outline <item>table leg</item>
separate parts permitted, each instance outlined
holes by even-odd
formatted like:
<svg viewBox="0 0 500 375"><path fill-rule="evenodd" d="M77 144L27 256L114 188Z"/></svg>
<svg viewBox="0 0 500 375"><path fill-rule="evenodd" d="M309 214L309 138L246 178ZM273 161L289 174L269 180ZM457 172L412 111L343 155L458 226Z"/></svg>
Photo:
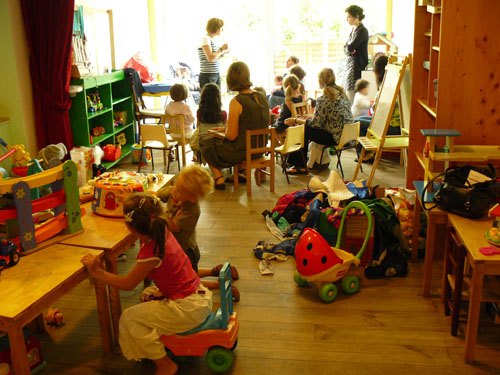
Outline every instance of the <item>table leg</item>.
<svg viewBox="0 0 500 375"><path fill-rule="evenodd" d="M423 285L422 293L423 297L429 297L430 293L431 282L432 274L432 265L434 256L434 252L436 227L436 219L435 215L429 214L428 217L427 228L427 232L425 254L424 266Z"/></svg>
<svg viewBox="0 0 500 375"><path fill-rule="evenodd" d="M477 265L473 265L473 270L470 291L470 296L468 316L466 331L465 346L465 363L472 364L474 357L474 347L476 343L479 319L480 307L480 303L482 294L483 282L484 276L481 271L477 269Z"/></svg>
<svg viewBox="0 0 500 375"><path fill-rule="evenodd" d="M106 285L100 281L94 280L94 284L96 297L100 328L103 347L105 353L111 353L113 349L113 336L111 326L111 321L109 312L108 299L106 289Z"/></svg>
<svg viewBox="0 0 500 375"><path fill-rule="evenodd" d="M111 317L113 329L114 338L114 342L117 343L119 342L119 321L121 314L121 306L119 289L109 286L109 296L111 312ZM113 253L106 253L105 258L106 271L111 272L109 273L117 274L116 255L113 255Z"/></svg>
<svg viewBox="0 0 500 375"><path fill-rule="evenodd" d="M420 222L421 212L422 210L420 202L417 197L414 207L413 229L412 234L412 247L411 258L412 262L416 262L418 259L418 252L419 236Z"/></svg>
<svg viewBox="0 0 500 375"><path fill-rule="evenodd" d="M11 356L12 366L14 369L13 373L17 375L30 375L30 368L25 344L24 335L22 330L23 329L15 326L8 329L8 336L11 349Z"/></svg>

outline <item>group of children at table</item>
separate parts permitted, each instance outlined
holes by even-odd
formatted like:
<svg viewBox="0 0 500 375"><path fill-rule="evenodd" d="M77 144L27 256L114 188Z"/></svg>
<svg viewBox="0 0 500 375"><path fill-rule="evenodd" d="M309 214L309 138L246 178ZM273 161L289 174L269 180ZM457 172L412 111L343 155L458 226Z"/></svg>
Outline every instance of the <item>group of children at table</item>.
<svg viewBox="0 0 500 375"><path fill-rule="evenodd" d="M218 281L200 281L200 277L209 276L218 276L222 264L207 270L198 268L200 253L196 240L195 228L200 215L199 200L214 190L214 180L208 172L197 164L192 164L182 169L177 178L175 186L163 187L158 191L156 196L144 193L135 193L128 196L123 203L125 225L142 241L136 264L127 275L119 275L107 272L99 267L99 258L90 254L83 256L82 261L92 277L118 289L131 290L147 278L155 282L155 287L146 288L140 298L145 302L126 309L122 314L119 325L119 340L123 355L129 360L152 359L158 368L156 374L176 374L177 366L166 354L164 346L160 340L160 336L184 332L194 328L204 322L212 310L212 289L218 288ZM237 269L231 266L231 274L233 281L239 278ZM233 286L233 298L239 301L239 291Z"/></svg>

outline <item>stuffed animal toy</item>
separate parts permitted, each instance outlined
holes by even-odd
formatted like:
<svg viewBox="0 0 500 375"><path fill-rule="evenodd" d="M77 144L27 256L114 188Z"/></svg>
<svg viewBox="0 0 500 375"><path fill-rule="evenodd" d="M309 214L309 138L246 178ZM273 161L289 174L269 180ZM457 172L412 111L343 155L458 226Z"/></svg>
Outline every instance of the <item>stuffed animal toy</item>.
<svg viewBox="0 0 500 375"><path fill-rule="evenodd" d="M66 147L62 142L57 144L52 144L47 146L39 151L38 157L41 161L42 166L45 170L49 168L49 162L54 158L58 160L62 161L68 152Z"/></svg>

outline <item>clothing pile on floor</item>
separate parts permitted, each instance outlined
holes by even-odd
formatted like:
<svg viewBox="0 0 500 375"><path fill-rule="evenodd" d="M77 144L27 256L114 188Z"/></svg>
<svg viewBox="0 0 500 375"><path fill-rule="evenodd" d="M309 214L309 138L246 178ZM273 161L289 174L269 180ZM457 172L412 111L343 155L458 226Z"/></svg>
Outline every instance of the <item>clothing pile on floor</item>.
<svg viewBox="0 0 500 375"><path fill-rule="evenodd" d="M407 259L409 251L405 237L412 230L408 223L410 215L408 209L412 204L411 192L403 194L396 190L387 190L390 194L384 197L379 197L377 188L370 189L366 187L365 181L344 183L336 171L332 170L330 176L325 182L316 177L311 178L307 188L292 193L286 194L279 198L274 208L270 211L266 210L262 213L271 232L279 240L276 244L259 241L254 249L254 255L259 259L265 260L284 261L294 254L297 239L305 228L315 228L331 246L335 245L342 215L343 207L353 200L359 200L366 204L372 213L374 221L373 239L370 259L365 260L365 277L370 278L407 275L408 269ZM355 209L347 214L347 222L350 217L364 215L361 210ZM404 219L404 235L398 215L400 212Z"/></svg>

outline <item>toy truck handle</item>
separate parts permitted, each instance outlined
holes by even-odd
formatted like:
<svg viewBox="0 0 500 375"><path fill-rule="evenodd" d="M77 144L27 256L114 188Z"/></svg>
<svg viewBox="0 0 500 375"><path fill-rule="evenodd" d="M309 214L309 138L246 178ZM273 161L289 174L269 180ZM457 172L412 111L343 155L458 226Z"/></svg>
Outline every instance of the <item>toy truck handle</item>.
<svg viewBox="0 0 500 375"><path fill-rule="evenodd" d="M344 209L342 214L341 223L338 232L337 237L337 241L335 247L340 248L342 237L343 230L347 214L351 208L358 208L362 210L365 214L368 220L368 226L366 235L363 243L360 249L354 258L360 259L361 258L366 247L367 246L372 229L373 224L373 220L371 212L367 205L360 201L353 201L347 205Z"/></svg>

